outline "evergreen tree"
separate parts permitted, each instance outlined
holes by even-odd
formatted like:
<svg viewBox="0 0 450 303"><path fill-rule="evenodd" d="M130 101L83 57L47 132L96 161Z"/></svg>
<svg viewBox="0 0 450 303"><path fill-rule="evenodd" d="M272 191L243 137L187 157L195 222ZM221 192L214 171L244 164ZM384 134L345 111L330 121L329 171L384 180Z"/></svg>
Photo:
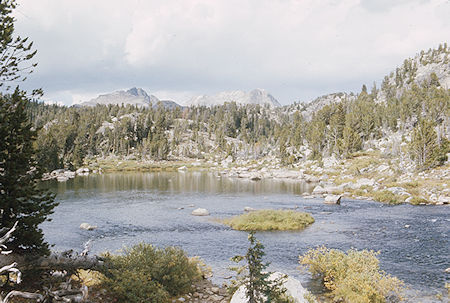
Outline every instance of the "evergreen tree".
<svg viewBox="0 0 450 303"><path fill-rule="evenodd" d="M17 230L12 237L8 247L18 254L49 254L48 244L44 242L43 231L37 226L45 221L57 204L54 200L54 195L38 188L37 183L43 175L35 160L33 145L37 132L32 129L26 113L27 99L24 92L18 89L11 95L0 95L0 137L4 138L0 142L0 199L3 212L0 225L7 228L11 228L15 222L19 221Z"/></svg>
<svg viewBox="0 0 450 303"><path fill-rule="evenodd" d="M57 141L52 133L44 133L40 132L38 137L35 142L36 148L36 159L40 166L46 171L53 171L61 166L60 160L58 155L59 153Z"/></svg>
<svg viewBox="0 0 450 303"><path fill-rule="evenodd" d="M32 129L32 126L28 119L27 107L30 103L25 93L17 87L13 94L8 94L10 82L24 80L35 64L28 66L22 66L33 58L36 52L32 50L32 43L27 43L28 38L14 37L14 19L11 14L16 5L15 0L0 0L0 51L2 55L0 59L0 86L7 91L0 94L0 207L3 211L0 217L0 226L10 229L17 220L19 227L9 240L8 247L18 254L37 254L41 255L49 253L48 244L44 242L43 232L38 226L47 219L56 205L53 194L42 190L37 187L37 183L41 178L42 172L36 161L33 145L37 135L37 131ZM35 90L32 94L36 94L41 90Z"/></svg>
<svg viewBox="0 0 450 303"><path fill-rule="evenodd" d="M282 287L285 280L285 276L278 278L269 278L273 273L265 271L269 265L269 263L265 263L261 260L265 256L263 244L255 238L253 231L248 235L249 247L245 256L236 256L231 259L235 262L238 263L244 260L248 263L242 267L231 268L238 273L238 280L234 281L232 289L244 285L246 289L246 295L249 303L268 303L272 302L279 303L288 303L293 301L286 294L286 288Z"/></svg>
<svg viewBox="0 0 450 303"><path fill-rule="evenodd" d="M340 142L340 148L341 154L345 157L346 157L352 153L357 151L361 149L362 143L362 141L360 137L354 130L354 129L347 124L344 128L343 131L343 137L341 141Z"/></svg>
<svg viewBox="0 0 450 303"><path fill-rule="evenodd" d="M437 165L436 160L436 152L438 149L437 139L437 135L434 129L432 122L426 119L421 119L414 129L412 133L411 141L409 147L409 151L412 159L415 160L418 169L427 169Z"/></svg>

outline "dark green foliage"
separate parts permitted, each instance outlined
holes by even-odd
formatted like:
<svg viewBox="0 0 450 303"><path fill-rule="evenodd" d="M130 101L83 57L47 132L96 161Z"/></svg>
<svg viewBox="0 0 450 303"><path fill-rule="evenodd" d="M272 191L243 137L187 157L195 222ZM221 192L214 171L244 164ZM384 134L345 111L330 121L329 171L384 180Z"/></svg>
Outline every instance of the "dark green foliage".
<svg viewBox="0 0 450 303"><path fill-rule="evenodd" d="M41 133L35 142L36 149L37 161L42 167L46 171L51 171L57 169L61 167L61 162L58 153L59 153L58 146L56 138L49 134Z"/></svg>
<svg viewBox="0 0 450 303"><path fill-rule="evenodd" d="M40 254L49 254L48 245L44 241L42 230L38 226L53 212L53 208L58 204L54 202L54 195L39 189L36 184L41 179L42 173L35 160L34 155L33 142L36 138L37 131L32 130L27 116L26 109L28 101L23 93L17 89L12 95L0 95L0 139L0 186L0 198L3 214L0 219L2 227L11 228L15 222L19 222L18 228L8 245L15 253Z"/></svg>
<svg viewBox="0 0 450 303"><path fill-rule="evenodd" d="M249 247L245 256L236 256L231 259L238 264L242 261L246 261L247 264L241 267L233 267L231 269L237 272L238 276L236 280L231 282L230 291L232 292L236 291L241 285L245 285L247 298L249 303L259 303L274 302L276 303L293 302L286 294L286 289L282 286L285 280L285 277L274 279L269 279L272 273L265 271L269 264L267 263L263 263L262 259L265 255L264 251L264 247L255 237L253 231L248 235Z"/></svg>
<svg viewBox="0 0 450 303"><path fill-rule="evenodd" d="M192 283L201 278L201 274L197 267L197 263L189 260L185 253L180 248L168 247L165 249L160 249L156 248L151 245L142 243L130 248L126 248L123 255L116 256L108 254L105 257L105 263L104 268L100 271L105 275L104 286L111 290L120 302L138 303L151 302L167 302L170 297L180 295L190 291Z"/></svg>
<svg viewBox="0 0 450 303"><path fill-rule="evenodd" d="M32 42L27 42L28 38L23 38L14 35L14 19L11 15L16 5L15 0L0 0L0 51L2 55L0 59L0 86L3 90L0 94L0 208L3 212L0 216L0 226L10 229L17 220L19 226L7 244L8 248L18 254L39 255L49 254L48 244L44 242L43 232L38 226L47 219L56 205L53 195L37 188L37 182L41 179L42 171L36 161L33 143L36 139L37 133L32 127L27 111L27 107L29 103L26 93L17 87L11 95L9 83L23 81L36 65L29 62L37 52L32 50ZM31 95L38 95L41 90L35 90Z"/></svg>

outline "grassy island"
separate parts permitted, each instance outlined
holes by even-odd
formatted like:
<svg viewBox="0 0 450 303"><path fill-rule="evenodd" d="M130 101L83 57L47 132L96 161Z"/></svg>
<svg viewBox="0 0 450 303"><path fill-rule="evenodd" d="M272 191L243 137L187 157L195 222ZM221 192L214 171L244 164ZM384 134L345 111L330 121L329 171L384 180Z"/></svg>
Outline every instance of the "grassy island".
<svg viewBox="0 0 450 303"><path fill-rule="evenodd" d="M300 230L311 224L316 220L308 213L300 212L289 210L257 210L221 221L225 224L229 225L232 229L246 231L257 231L280 230Z"/></svg>

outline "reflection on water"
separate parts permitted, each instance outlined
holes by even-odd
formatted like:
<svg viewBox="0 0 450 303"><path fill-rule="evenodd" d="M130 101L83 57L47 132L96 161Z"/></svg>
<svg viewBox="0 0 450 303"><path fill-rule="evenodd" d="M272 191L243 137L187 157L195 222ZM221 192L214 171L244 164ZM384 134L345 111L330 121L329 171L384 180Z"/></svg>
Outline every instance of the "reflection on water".
<svg viewBox="0 0 450 303"><path fill-rule="evenodd" d="M93 175L86 177L79 177L65 182L59 183L55 181L51 181L51 188L57 190L57 194L64 194L66 190L94 190L100 192L105 192L129 190L155 190L172 194L184 192L220 193L239 193L262 194L287 193L299 195L307 191L312 191L313 185L302 182L297 182L290 180L267 180L253 181L241 179L221 177L214 173L196 172L182 172L178 173L170 172L158 172L154 173L116 173L100 175Z"/></svg>
<svg viewBox="0 0 450 303"><path fill-rule="evenodd" d="M214 173L198 172L175 173L162 172L158 173L137 173L94 175L76 178L65 183L50 182L45 184L58 194L57 199L60 203L52 216L53 221L44 223L43 227L47 241L54 244L56 250L77 249L81 250L84 242L91 239L93 253L112 251L144 241L161 247L172 245L180 246L191 255L199 255L214 269L216 282L222 282L224 277L229 275L230 257L245 253L248 244L246 232L235 231L218 223L216 219L241 214L244 207L279 209L295 209L310 212L317 221L303 231L287 232L259 232L256 237L265 245L266 260L272 263L270 270L279 270L295 276L313 290L317 290L317 285L311 283L309 274L298 270L298 256L319 245L346 250L350 248L380 250L380 264L383 270L404 280L415 293L411 302L435 302L435 293L445 291L444 286L448 279L444 271L449 266L449 245L448 241L450 214L450 207L400 205L392 206L366 201L343 200L341 205L325 205L322 199L303 199L301 194L306 191L310 192L313 186L300 182L273 180L251 181L217 177ZM212 214L208 217L195 217L190 214L197 207L207 208ZM79 226L83 221L100 227L94 231L79 230Z"/></svg>

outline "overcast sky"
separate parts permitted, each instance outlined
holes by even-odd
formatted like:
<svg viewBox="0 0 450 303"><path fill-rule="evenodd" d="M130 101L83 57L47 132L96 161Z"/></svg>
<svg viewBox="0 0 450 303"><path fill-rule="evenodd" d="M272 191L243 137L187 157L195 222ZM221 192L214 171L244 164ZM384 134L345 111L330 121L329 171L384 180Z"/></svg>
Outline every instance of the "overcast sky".
<svg viewBox="0 0 450 303"><path fill-rule="evenodd" d="M374 80L378 82L406 58L450 40L450 0L300 0L248 0L160 0L17 0L19 6L16 11L16 32L35 41L39 66L26 84L28 88L43 87L46 99L70 104L88 100L101 93L138 86L162 99L173 99L181 104L196 94L210 94L227 90L264 88L283 104L309 100L320 95L341 91L359 91L364 82L370 87Z"/></svg>

